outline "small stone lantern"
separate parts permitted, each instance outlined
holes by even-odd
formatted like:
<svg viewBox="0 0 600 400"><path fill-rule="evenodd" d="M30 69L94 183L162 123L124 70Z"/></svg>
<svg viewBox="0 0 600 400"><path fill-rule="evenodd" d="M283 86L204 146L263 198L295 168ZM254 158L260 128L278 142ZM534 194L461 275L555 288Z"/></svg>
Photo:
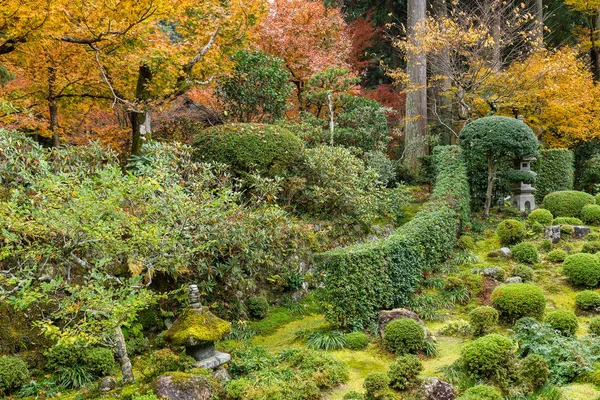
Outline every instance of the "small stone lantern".
<svg viewBox="0 0 600 400"><path fill-rule="evenodd" d="M522 182L516 182L513 188L513 194L511 198L511 204L516 207L522 212L529 212L535 209L535 199L533 194L536 189L531 184ZM536 157L528 157L522 159L518 164L517 169L535 174L535 172L531 171L531 162L535 161Z"/></svg>
<svg viewBox="0 0 600 400"><path fill-rule="evenodd" d="M189 289L190 305L176 320L165 334L163 339L172 344L178 346L185 346L186 350L186 354L194 358L197 362L194 366L205 368L216 368L229 361L231 357L229 354L216 351L215 346L215 342L221 339L231 331L231 327L230 323L219 318L201 305L197 285L191 285Z"/></svg>

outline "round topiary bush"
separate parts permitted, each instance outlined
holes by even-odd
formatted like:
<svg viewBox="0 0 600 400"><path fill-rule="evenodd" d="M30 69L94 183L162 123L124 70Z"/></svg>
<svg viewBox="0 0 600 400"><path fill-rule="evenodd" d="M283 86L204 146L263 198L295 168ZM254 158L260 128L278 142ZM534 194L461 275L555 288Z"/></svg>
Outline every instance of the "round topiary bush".
<svg viewBox="0 0 600 400"><path fill-rule="evenodd" d="M16 390L17 390L27 382L30 376L27 364L20 358L13 356L0 356L0 395L4 394L8 394Z"/></svg>
<svg viewBox="0 0 600 400"><path fill-rule="evenodd" d="M250 297L246 302L246 306L248 310L248 313L251 318L261 320L259 319L264 319L267 315L269 307L268 301L263 297Z"/></svg>
<svg viewBox="0 0 600 400"><path fill-rule="evenodd" d="M96 377L102 377L110 375L114 373L117 367L112 350L108 348L91 348L85 349L83 356L83 361L88 370Z"/></svg>
<svg viewBox="0 0 600 400"><path fill-rule="evenodd" d="M457 400L502 400L502 396L500 392L492 386L484 385L477 385L467 389Z"/></svg>
<svg viewBox="0 0 600 400"><path fill-rule="evenodd" d="M564 261L562 265L563 273L572 285L587 287L596 287L600 281L600 260L595 255L583 253L569 255Z"/></svg>
<svg viewBox="0 0 600 400"><path fill-rule="evenodd" d="M581 211L581 218L584 223L592 225L596 225L600 224L600 205L595 204L591 204L583 207Z"/></svg>
<svg viewBox="0 0 600 400"><path fill-rule="evenodd" d="M193 156L196 161L218 162L230 165L235 173L245 173L255 170L272 176L279 175L284 176L303 161L303 142L286 128L276 125L255 124L251 123L241 124L227 124L215 126L202 131L197 135L192 144L194 149Z"/></svg>
<svg viewBox="0 0 600 400"><path fill-rule="evenodd" d="M415 353L419 352L424 347L425 334L424 329L419 323L412 319L408 318L400 318L392 321L384 327L384 345L387 349L387 350L396 354Z"/></svg>
<svg viewBox="0 0 600 400"><path fill-rule="evenodd" d="M589 333L598 336L600 336L600 317L598 317L591 320L588 329Z"/></svg>
<svg viewBox="0 0 600 400"><path fill-rule="evenodd" d="M542 204L542 208L549 210L554 217L580 217L582 208L589 204L595 204L595 197L585 192L575 191L558 191L549 194L544 197Z"/></svg>
<svg viewBox="0 0 600 400"><path fill-rule="evenodd" d="M518 264L518 265L514 267L512 271L511 276L516 277L521 277L523 281L523 282L532 281L534 272L532 268L528 266L520 264Z"/></svg>
<svg viewBox="0 0 600 400"><path fill-rule="evenodd" d="M585 236L585 239L588 241L600 241L600 233L596 232L590 232L589 234Z"/></svg>
<svg viewBox="0 0 600 400"><path fill-rule="evenodd" d="M526 230L525 225L521 222L517 220L512 219L508 219L499 223L496 230L496 233L500 239L501 243L504 245L510 245L515 244L523 240L526 234Z"/></svg>
<svg viewBox="0 0 600 400"><path fill-rule="evenodd" d="M423 371L423 366L420 360L415 355L409 354L410 355L399 356L389 367L388 374L390 387L397 390L405 390L418 385L419 383L419 374Z"/></svg>
<svg viewBox="0 0 600 400"><path fill-rule="evenodd" d="M348 392L344 395L343 400L364 400L365 396L361 393L356 391L352 391Z"/></svg>
<svg viewBox="0 0 600 400"><path fill-rule="evenodd" d="M474 240L471 236L465 235L463 235L458 238L456 245L457 248L463 250L474 250L475 248L475 244Z"/></svg>
<svg viewBox="0 0 600 400"><path fill-rule="evenodd" d="M594 254L600 252L600 241L591 241L584 243L584 244L581 251L583 253L587 253Z"/></svg>
<svg viewBox="0 0 600 400"><path fill-rule="evenodd" d="M578 328L578 320L576 316L572 311L563 309L559 309L550 312L546 314L545 322L551 325L554 329L559 331L564 335L571 336L575 334Z"/></svg>
<svg viewBox="0 0 600 400"><path fill-rule="evenodd" d="M549 210L539 208L534 210L528 215L528 219L531 223L536 222L541 224L545 226L548 225L552 224L553 218L554 218L552 214Z"/></svg>
<svg viewBox="0 0 600 400"><path fill-rule="evenodd" d="M359 331L354 331L344 335L346 342L345 347L352 350L361 350L365 348L368 344L370 340L368 335L363 332Z"/></svg>
<svg viewBox="0 0 600 400"><path fill-rule="evenodd" d="M581 292L577 293L575 300L576 305L578 309L585 311L594 311L600 308L600 293L590 290L586 290Z"/></svg>
<svg viewBox="0 0 600 400"><path fill-rule="evenodd" d="M470 376L475 379L484 379L500 375L502 375L502 371L508 371L514 364L513 341L504 336L496 334L491 334L479 338L470 343L466 344L462 349L460 359Z"/></svg>
<svg viewBox="0 0 600 400"><path fill-rule="evenodd" d="M369 373L365 378L363 383L363 387L365 390L365 399L369 399L368 400L381 398L384 394L389 388L389 380L388 375L384 372L375 372L373 373Z"/></svg>
<svg viewBox="0 0 600 400"><path fill-rule="evenodd" d="M550 262L558 263L562 262L567 258L568 254L564 249L555 249L548 253L547 258Z"/></svg>
<svg viewBox="0 0 600 400"><path fill-rule="evenodd" d="M533 243L525 242L527 243L520 243L516 245L511 248L512 254L516 261L531 264L537 263L539 256L536 245Z"/></svg>
<svg viewBox="0 0 600 400"><path fill-rule="evenodd" d="M579 218L569 217L558 217L560 218L555 218L553 221L553 225L582 225L583 223Z"/></svg>
<svg viewBox="0 0 600 400"><path fill-rule="evenodd" d="M548 381L549 373L549 368L548 363L544 357L538 354L529 354L528 356L521 360L520 367L520 376L522 381L527 383L527 384L532 391L541 387Z"/></svg>
<svg viewBox="0 0 600 400"><path fill-rule="evenodd" d="M469 323L471 327L472 334L477 337L485 335L493 331L495 327L498 322L499 315L496 309L492 307L488 306L481 306L472 310L469 314Z"/></svg>
<svg viewBox="0 0 600 400"><path fill-rule="evenodd" d="M492 306L497 309L501 320L509 323L513 323L518 319L524 317L533 317L538 319L542 317L545 309L546 301L543 293L540 288L534 285L525 283L514 283L503 285L498 287L492 292L491 299Z"/></svg>
<svg viewBox="0 0 600 400"><path fill-rule="evenodd" d="M573 235L574 231L574 227L571 225L561 225L560 227L560 231L562 236L569 236Z"/></svg>

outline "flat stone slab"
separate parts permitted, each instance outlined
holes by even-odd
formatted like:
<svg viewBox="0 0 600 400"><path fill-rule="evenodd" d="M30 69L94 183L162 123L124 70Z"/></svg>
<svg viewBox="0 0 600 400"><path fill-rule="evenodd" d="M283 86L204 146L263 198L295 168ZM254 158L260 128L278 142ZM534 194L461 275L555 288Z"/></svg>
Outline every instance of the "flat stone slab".
<svg viewBox="0 0 600 400"><path fill-rule="evenodd" d="M215 369L231 360L231 355L227 353L223 353L217 351L214 356L198 361L194 365L198 367L209 369Z"/></svg>

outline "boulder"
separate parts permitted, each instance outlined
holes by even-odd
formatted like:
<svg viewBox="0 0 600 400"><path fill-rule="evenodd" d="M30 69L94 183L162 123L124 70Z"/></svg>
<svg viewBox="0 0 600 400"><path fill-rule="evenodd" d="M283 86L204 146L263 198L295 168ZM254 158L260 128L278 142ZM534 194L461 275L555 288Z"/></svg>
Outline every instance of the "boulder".
<svg viewBox="0 0 600 400"><path fill-rule="evenodd" d="M171 372L157 378L154 382L154 389L156 396L162 399L175 400L208 400L212 398L213 394L213 385L206 377L199 375L195 375L179 372Z"/></svg>
<svg viewBox="0 0 600 400"><path fill-rule="evenodd" d="M501 276L503 281L505 272L501 267L496 266L492 267L486 268L482 272L484 276L497 280Z"/></svg>
<svg viewBox="0 0 600 400"><path fill-rule="evenodd" d="M213 375L213 376L217 381L218 382L223 384L231 380L231 378L228 372L225 368L221 366L214 370Z"/></svg>
<svg viewBox="0 0 600 400"><path fill-rule="evenodd" d="M378 331L382 338L384 337L384 330L387 325L392 321L396 319L405 318L409 318L414 320L420 324L424 329L426 337L431 336L426 326L416 313L407 309L403 308L396 308L396 309L380 311L378 319Z"/></svg>
<svg viewBox="0 0 600 400"><path fill-rule="evenodd" d="M442 381L435 377L425 379L423 383L424 400L455 400L455 394L452 385L448 383Z"/></svg>
<svg viewBox="0 0 600 400"><path fill-rule="evenodd" d="M522 283L523 281L522 277L516 276L515 277L511 277L506 280L505 283L509 284L512 283Z"/></svg>
<svg viewBox="0 0 600 400"><path fill-rule="evenodd" d="M112 376L108 376L102 378L99 385L99 390L104 393L112 390L115 389L117 383L115 379L116 378L110 377Z"/></svg>
<svg viewBox="0 0 600 400"><path fill-rule="evenodd" d="M507 247L501 247L503 248L490 252L487 256L491 258L498 258L502 257L504 258L508 258L512 257L512 251Z"/></svg>
<svg viewBox="0 0 600 400"><path fill-rule="evenodd" d="M545 229L545 233L544 237L552 241L552 243L557 243L560 241L561 237L560 229L560 225L555 225L551 226L547 226Z"/></svg>
<svg viewBox="0 0 600 400"><path fill-rule="evenodd" d="M583 238L591 232L590 228L586 226L573 226L574 231L573 232L573 237L578 239L582 239Z"/></svg>

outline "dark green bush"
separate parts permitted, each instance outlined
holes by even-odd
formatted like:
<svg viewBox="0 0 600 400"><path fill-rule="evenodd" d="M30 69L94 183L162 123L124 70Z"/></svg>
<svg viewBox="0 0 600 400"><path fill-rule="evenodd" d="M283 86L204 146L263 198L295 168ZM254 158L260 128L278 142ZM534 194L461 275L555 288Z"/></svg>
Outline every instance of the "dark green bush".
<svg viewBox="0 0 600 400"><path fill-rule="evenodd" d="M51 371L55 372L67 367L72 367L81 364L83 360L83 356L84 352L83 348L72 345L55 345L44 352L46 359L46 367Z"/></svg>
<svg viewBox="0 0 600 400"><path fill-rule="evenodd" d="M530 354L520 361L520 376L522 381L526 383L531 391L535 390L543 386L548 381L549 373L549 368L548 363L545 358L538 354Z"/></svg>
<svg viewBox="0 0 600 400"><path fill-rule="evenodd" d="M102 377L110 375L116 371L117 365L112 350L107 348L90 348L85 350L83 357L84 364L90 373L96 377Z"/></svg>
<svg viewBox="0 0 600 400"><path fill-rule="evenodd" d="M409 318L400 318L392 321L386 325L384 330L385 334L384 339L384 345L388 351L399 355L407 353L416 353L423 349L425 337L424 328L417 322Z"/></svg>
<svg viewBox="0 0 600 400"><path fill-rule="evenodd" d="M548 225L552 224L553 218L554 218L551 212L545 209L540 208L533 210L528 216L528 221L532 222L537 222L545 226Z"/></svg>
<svg viewBox="0 0 600 400"><path fill-rule="evenodd" d="M469 314L469 321L471 328L472 334L477 337L485 335L491 333L495 328L498 322L499 315L496 309L492 307L488 306L481 306L472 310Z"/></svg>
<svg viewBox="0 0 600 400"><path fill-rule="evenodd" d="M364 400L365 395L361 393L356 391L352 391L348 392L344 395L343 400Z"/></svg>
<svg viewBox="0 0 600 400"><path fill-rule="evenodd" d="M600 317L596 317L591 320L588 329L589 333L598 336L600 336Z"/></svg>
<svg viewBox="0 0 600 400"><path fill-rule="evenodd" d="M373 400L380 399L385 393L389 387L389 380L388 375L384 372L375 372L373 373L369 373L365 378L363 383L363 387L365 390L365 400Z"/></svg>
<svg viewBox="0 0 600 400"><path fill-rule="evenodd" d="M475 248L475 243L472 237L466 235L462 235L462 237L461 235L457 241L456 246L456 247L463 250L474 250Z"/></svg>
<svg viewBox="0 0 600 400"><path fill-rule="evenodd" d="M578 320L575 314L569 310L559 309L550 312L546 314L545 322L551 325L555 329L559 331L565 335L573 335L576 333L578 326Z"/></svg>
<svg viewBox="0 0 600 400"><path fill-rule="evenodd" d="M571 217L559 217L554 219L552 224L555 225L582 225L583 223L579 218Z"/></svg>
<svg viewBox="0 0 600 400"><path fill-rule="evenodd" d="M346 348L353 350L361 350L365 348L368 344L370 340L368 335L363 332L359 331L353 331L355 332L348 333L344 335L346 340Z"/></svg>
<svg viewBox="0 0 600 400"><path fill-rule="evenodd" d="M126 340L126 348L129 356L139 355L143 353L147 349L149 345L149 340L143 336L139 337L136 337Z"/></svg>
<svg viewBox="0 0 600 400"><path fill-rule="evenodd" d="M516 277L520 277L523 279L523 283L524 282L532 281L534 272L532 268L528 266L519 264L518 265L514 267L511 273L511 276Z"/></svg>
<svg viewBox="0 0 600 400"><path fill-rule="evenodd" d="M581 217L581 212L584 206L591 204L595 204L595 198L588 193L569 190L571 191L560 191L551 193L545 196L542 205L543 208L548 210L556 217L574 217L578 218Z"/></svg>
<svg viewBox="0 0 600 400"><path fill-rule="evenodd" d="M513 342L509 338L496 334L491 334L479 338L463 346L460 359L470 376L475 379L490 379L502 381L514 366Z"/></svg>
<svg viewBox="0 0 600 400"><path fill-rule="evenodd" d="M246 302L246 306L248 310L248 313L251 318L259 320L263 319L267 316L269 305L268 301L263 297L250 297Z"/></svg>
<svg viewBox="0 0 600 400"><path fill-rule="evenodd" d="M526 230L525 225L521 222L517 220L511 219L500 222L496 230L496 232L500 240L503 245L510 245L515 244L523 240L526 234Z"/></svg>
<svg viewBox="0 0 600 400"><path fill-rule="evenodd" d="M563 273L573 285L587 287L596 287L600 281L600 261L595 255L583 253L569 255L564 261L562 265L563 269Z"/></svg>
<svg viewBox="0 0 600 400"><path fill-rule="evenodd" d="M596 225L600 224L600 205L595 204L591 204L583 207L581 211L581 218L584 223L592 225Z"/></svg>
<svg viewBox="0 0 600 400"><path fill-rule="evenodd" d="M574 154L570 149L558 148L556 149L543 149L538 152L537 159L532 165L532 169L537 173L535 197L537 203L541 203L543 199L547 194L558 191L572 190L574 181Z"/></svg>
<svg viewBox="0 0 600 400"><path fill-rule="evenodd" d="M493 292L491 296L491 303L499 312L500 319L505 322L512 323L518 319L524 317L542 318L545 309L546 303L544 295L540 288L534 285L525 283L514 283L498 286Z"/></svg>
<svg viewBox="0 0 600 400"><path fill-rule="evenodd" d="M30 374L26 363L20 358L13 356L0 356L0 395L4 394L7 395L13 391L17 390L27 382L30 376Z"/></svg>
<svg viewBox="0 0 600 400"><path fill-rule="evenodd" d="M568 254L564 249L555 249L548 253L547 258L549 261L557 263L562 262L567 258Z"/></svg>
<svg viewBox="0 0 600 400"><path fill-rule="evenodd" d="M527 242L525 243L520 243L516 245L511 248L513 256L518 262L521 262L531 264L538 262L539 255L537 249L536 245L533 243Z"/></svg>
<svg viewBox="0 0 600 400"><path fill-rule="evenodd" d="M423 366L420 360L414 355L411 354L399 357L390 364L388 372L389 382L390 387L397 390L405 390L417 386L419 383L419 374L423 371Z"/></svg>
<svg viewBox="0 0 600 400"><path fill-rule="evenodd" d="M594 311L600 308L600 293L594 291L588 290L577 293L575 300L576 305L580 310L587 311Z"/></svg>
<svg viewBox="0 0 600 400"><path fill-rule="evenodd" d="M299 165L303 159L303 144L301 140L284 128L274 125L252 124L228 124L213 127L200 132L196 137L193 143L195 160L224 163L230 165L236 173L243 173L255 170L272 176L279 175L285 175Z"/></svg>
<svg viewBox="0 0 600 400"><path fill-rule="evenodd" d="M484 385L477 385L467 389L457 400L502 400L502 396L500 392L492 386Z"/></svg>
<svg viewBox="0 0 600 400"><path fill-rule="evenodd" d="M583 253L587 253L594 254L600 252L600 241L591 241L584 243L584 244L581 251Z"/></svg>

